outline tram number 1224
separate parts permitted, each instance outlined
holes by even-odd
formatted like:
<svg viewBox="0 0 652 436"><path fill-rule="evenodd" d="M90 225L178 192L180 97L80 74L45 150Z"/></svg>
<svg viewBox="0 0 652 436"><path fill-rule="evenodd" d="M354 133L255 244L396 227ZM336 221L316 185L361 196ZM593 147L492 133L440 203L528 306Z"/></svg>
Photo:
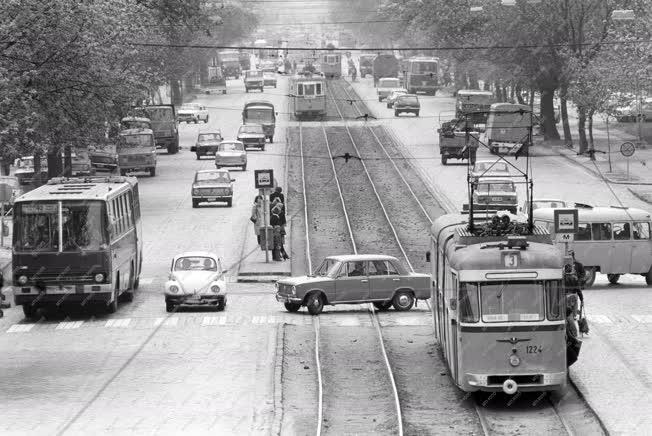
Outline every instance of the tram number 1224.
<svg viewBox="0 0 652 436"><path fill-rule="evenodd" d="M529 354L541 354L542 352L542 346L538 345L527 345L526 348L526 353Z"/></svg>

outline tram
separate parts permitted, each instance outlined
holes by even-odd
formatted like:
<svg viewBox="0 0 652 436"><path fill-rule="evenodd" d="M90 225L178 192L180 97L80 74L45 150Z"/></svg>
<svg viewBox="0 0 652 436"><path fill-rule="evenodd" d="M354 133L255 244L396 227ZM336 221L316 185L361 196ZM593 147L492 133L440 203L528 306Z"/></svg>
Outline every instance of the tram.
<svg viewBox="0 0 652 436"><path fill-rule="evenodd" d="M290 82L290 94L292 97L292 111L297 119L310 118L323 118L326 114L325 78L307 73L303 75L299 75L292 78Z"/></svg>
<svg viewBox="0 0 652 436"><path fill-rule="evenodd" d="M431 297L436 338L439 342L452 379L462 391L501 391L512 395L519 391L543 391L564 389L567 381L565 306L563 282L564 256L554 245L546 228L534 226L529 232L518 231L513 235L492 231L489 224L469 226L469 215L449 214L436 219L431 230L431 251L427 256L432 268Z"/></svg>
<svg viewBox="0 0 652 436"><path fill-rule="evenodd" d="M342 58L341 54L337 53L329 52L321 55L321 71L325 77L330 79L335 78L340 78L342 75Z"/></svg>

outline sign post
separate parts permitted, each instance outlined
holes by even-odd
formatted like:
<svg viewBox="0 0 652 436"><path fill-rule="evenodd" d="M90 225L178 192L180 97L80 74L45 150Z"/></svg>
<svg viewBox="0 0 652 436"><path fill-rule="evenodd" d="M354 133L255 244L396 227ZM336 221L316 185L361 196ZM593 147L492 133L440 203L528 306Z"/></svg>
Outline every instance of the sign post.
<svg viewBox="0 0 652 436"><path fill-rule="evenodd" d="M631 179L630 178L630 157L634 155L636 146L631 142L625 142L623 143L622 143L620 148L621 154L627 158L626 160L627 166L627 180Z"/></svg>
<svg viewBox="0 0 652 436"><path fill-rule="evenodd" d="M269 253L268 249L269 243L268 239L269 237L267 216L269 207L268 202L268 197L269 191L274 185L274 177L272 169L267 169L263 170L254 170L255 184L255 188L257 188L263 197L263 223L262 228L264 232L264 238L260 239L264 242L265 262L269 264Z"/></svg>
<svg viewBox="0 0 652 436"><path fill-rule="evenodd" d="M578 209L554 209L554 223L555 237L557 242L564 242L564 255L568 256L568 247L570 242L574 241L574 237L579 228L578 217Z"/></svg>

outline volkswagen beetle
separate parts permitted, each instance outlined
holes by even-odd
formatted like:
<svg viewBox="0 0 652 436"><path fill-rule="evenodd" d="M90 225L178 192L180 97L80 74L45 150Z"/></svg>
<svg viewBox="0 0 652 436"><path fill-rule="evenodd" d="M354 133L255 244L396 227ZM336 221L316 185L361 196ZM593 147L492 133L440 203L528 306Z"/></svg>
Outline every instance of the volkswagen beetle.
<svg viewBox="0 0 652 436"><path fill-rule="evenodd" d="M215 307L219 310L224 310L227 302L226 283L224 275L227 271L223 270L220 259L213 253L196 251L198 252L185 252L173 257L170 274L164 291L167 312L173 312L177 306L203 305Z"/></svg>

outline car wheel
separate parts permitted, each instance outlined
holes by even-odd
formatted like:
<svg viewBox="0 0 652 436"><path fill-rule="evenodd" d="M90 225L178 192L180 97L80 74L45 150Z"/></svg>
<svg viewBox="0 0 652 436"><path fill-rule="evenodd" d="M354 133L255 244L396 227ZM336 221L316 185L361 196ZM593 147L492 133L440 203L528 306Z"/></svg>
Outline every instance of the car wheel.
<svg viewBox="0 0 652 436"><path fill-rule="evenodd" d="M380 97L378 97L378 101L381 102L382 102L382 98Z"/></svg>
<svg viewBox="0 0 652 436"><path fill-rule="evenodd" d="M250 92L249 91L248 87L247 89L246 87L246 93Z"/></svg>
<svg viewBox="0 0 652 436"><path fill-rule="evenodd" d="M447 165L447 157L445 155L441 155L441 161L442 165Z"/></svg>
<svg viewBox="0 0 652 436"><path fill-rule="evenodd" d="M411 309L414 303L414 298L412 294L406 291L398 291L395 295L392 301L392 304L395 310L400 311L406 311Z"/></svg>
<svg viewBox="0 0 652 436"><path fill-rule="evenodd" d="M219 311L224 311L226 306L226 299L224 298L218 302L217 309Z"/></svg>
<svg viewBox="0 0 652 436"><path fill-rule="evenodd" d="M300 309L301 305L300 303L295 303L286 302L284 305L287 311L290 312L296 312Z"/></svg>
<svg viewBox="0 0 652 436"><path fill-rule="evenodd" d="M39 307L31 303L29 303L22 305L22 306L24 317L29 320L35 318L37 314L38 308Z"/></svg>
<svg viewBox="0 0 652 436"><path fill-rule="evenodd" d="M174 312L175 306L173 303L169 302L166 301L166 312Z"/></svg>
<svg viewBox="0 0 652 436"><path fill-rule="evenodd" d="M265 151L265 146L264 144L261 148L261 151Z"/></svg>
<svg viewBox="0 0 652 436"><path fill-rule="evenodd" d="M242 167L242 171L246 171L247 169L247 164L244 164Z"/></svg>
<svg viewBox="0 0 652 436"><path fill-rule="evenodd" d="M209 116L207 115L204 121L204 123L208 123L209 119Z"/></svg>
<svg viewBox="0 0 652 436"><path fill-rule="evenodd" d="M318 315L322 312L324 304L323 299L318 292L314 292L307 297L306 304L308 310L311 315Z"/></svg>
<svg viewBox="0 0 652 436"><path fill-rule="evenodd" d="M390 108L390 110L392 106L388 103L387 104L387 108Z"/></svg>
<svg viewBox="0 0 652 436"><path fill-rule="evenodd" d="M123 302L132 302L134 298L134 296L133 291L125 291L124 293L120 295L120 300Z"/></svg>
<svg viewBox="0 0 652 436"><path fill-rule="evenodd" d="M419 117L419 111L416 111L415 113L416 117Z"/></svg>
<svg viewBox="0 0 652 436"><path fill-rule="evenodd" d="M392 302L390 301L387 301L383 302L374 302L373 304L376 309L380 311L384 311L389 309L392 305Z"/></svg>
<svg viewBox="0 0 652 436"><path fill-rule="evenodd" d="M154 177L156 174L156 169L157 168L153 167L149 169L150 177Z"/></svg>
<svg viewBox="0 0 652 436"><path fill-rule="evenodd" d="M110 314L113 314L117 312L118 308L118 292L114 291L113 296L113 298L112 302L108 303L106 308L106 312Z"/></svg>
<svg viewBox="0 0 652 436"><path fill-rule="evenodd" d="M589 287L590 287L594 284L596 276L596 271L595 267L585 267L585 279L584 286L588 288Z"/></svg>
<svg viewBox="0 0 652 436"><path fill-rule="evenodd" d="M270 143L273 143L273 136L270 136Z"/></svg>
<svg viewBox="0 0 652 436"><path fill-rule="evenodd" d="M192 206L193 208L197 208L199 205L199 201L195 199L193 199L192 202Z"/></svg>
<svg viewBox="0 0 652 436"><path fill-rule="evenodd" d="M194 119L194 124L198 124L199 119L197 118Z"/></svg>
<svg viewBox="0 0 652 436"><path fill-rule="evenodd" d="M648 285L652 285L652 267L649 272L646 274L644 274L647 286Z"/></svg>
<svg viewBox="0 0 652 436"><path fill-rule="evenodd" d="M609 283L613 284L617 284L619 280L620 276L620 274L607 274L608 279Z"/></svg>
<svg viewBox="0 0 652 436"><path fill-rule="evenodd" d="M399 111L395 111L394 113L395 117L398 117L399 115Z"/></svg>

